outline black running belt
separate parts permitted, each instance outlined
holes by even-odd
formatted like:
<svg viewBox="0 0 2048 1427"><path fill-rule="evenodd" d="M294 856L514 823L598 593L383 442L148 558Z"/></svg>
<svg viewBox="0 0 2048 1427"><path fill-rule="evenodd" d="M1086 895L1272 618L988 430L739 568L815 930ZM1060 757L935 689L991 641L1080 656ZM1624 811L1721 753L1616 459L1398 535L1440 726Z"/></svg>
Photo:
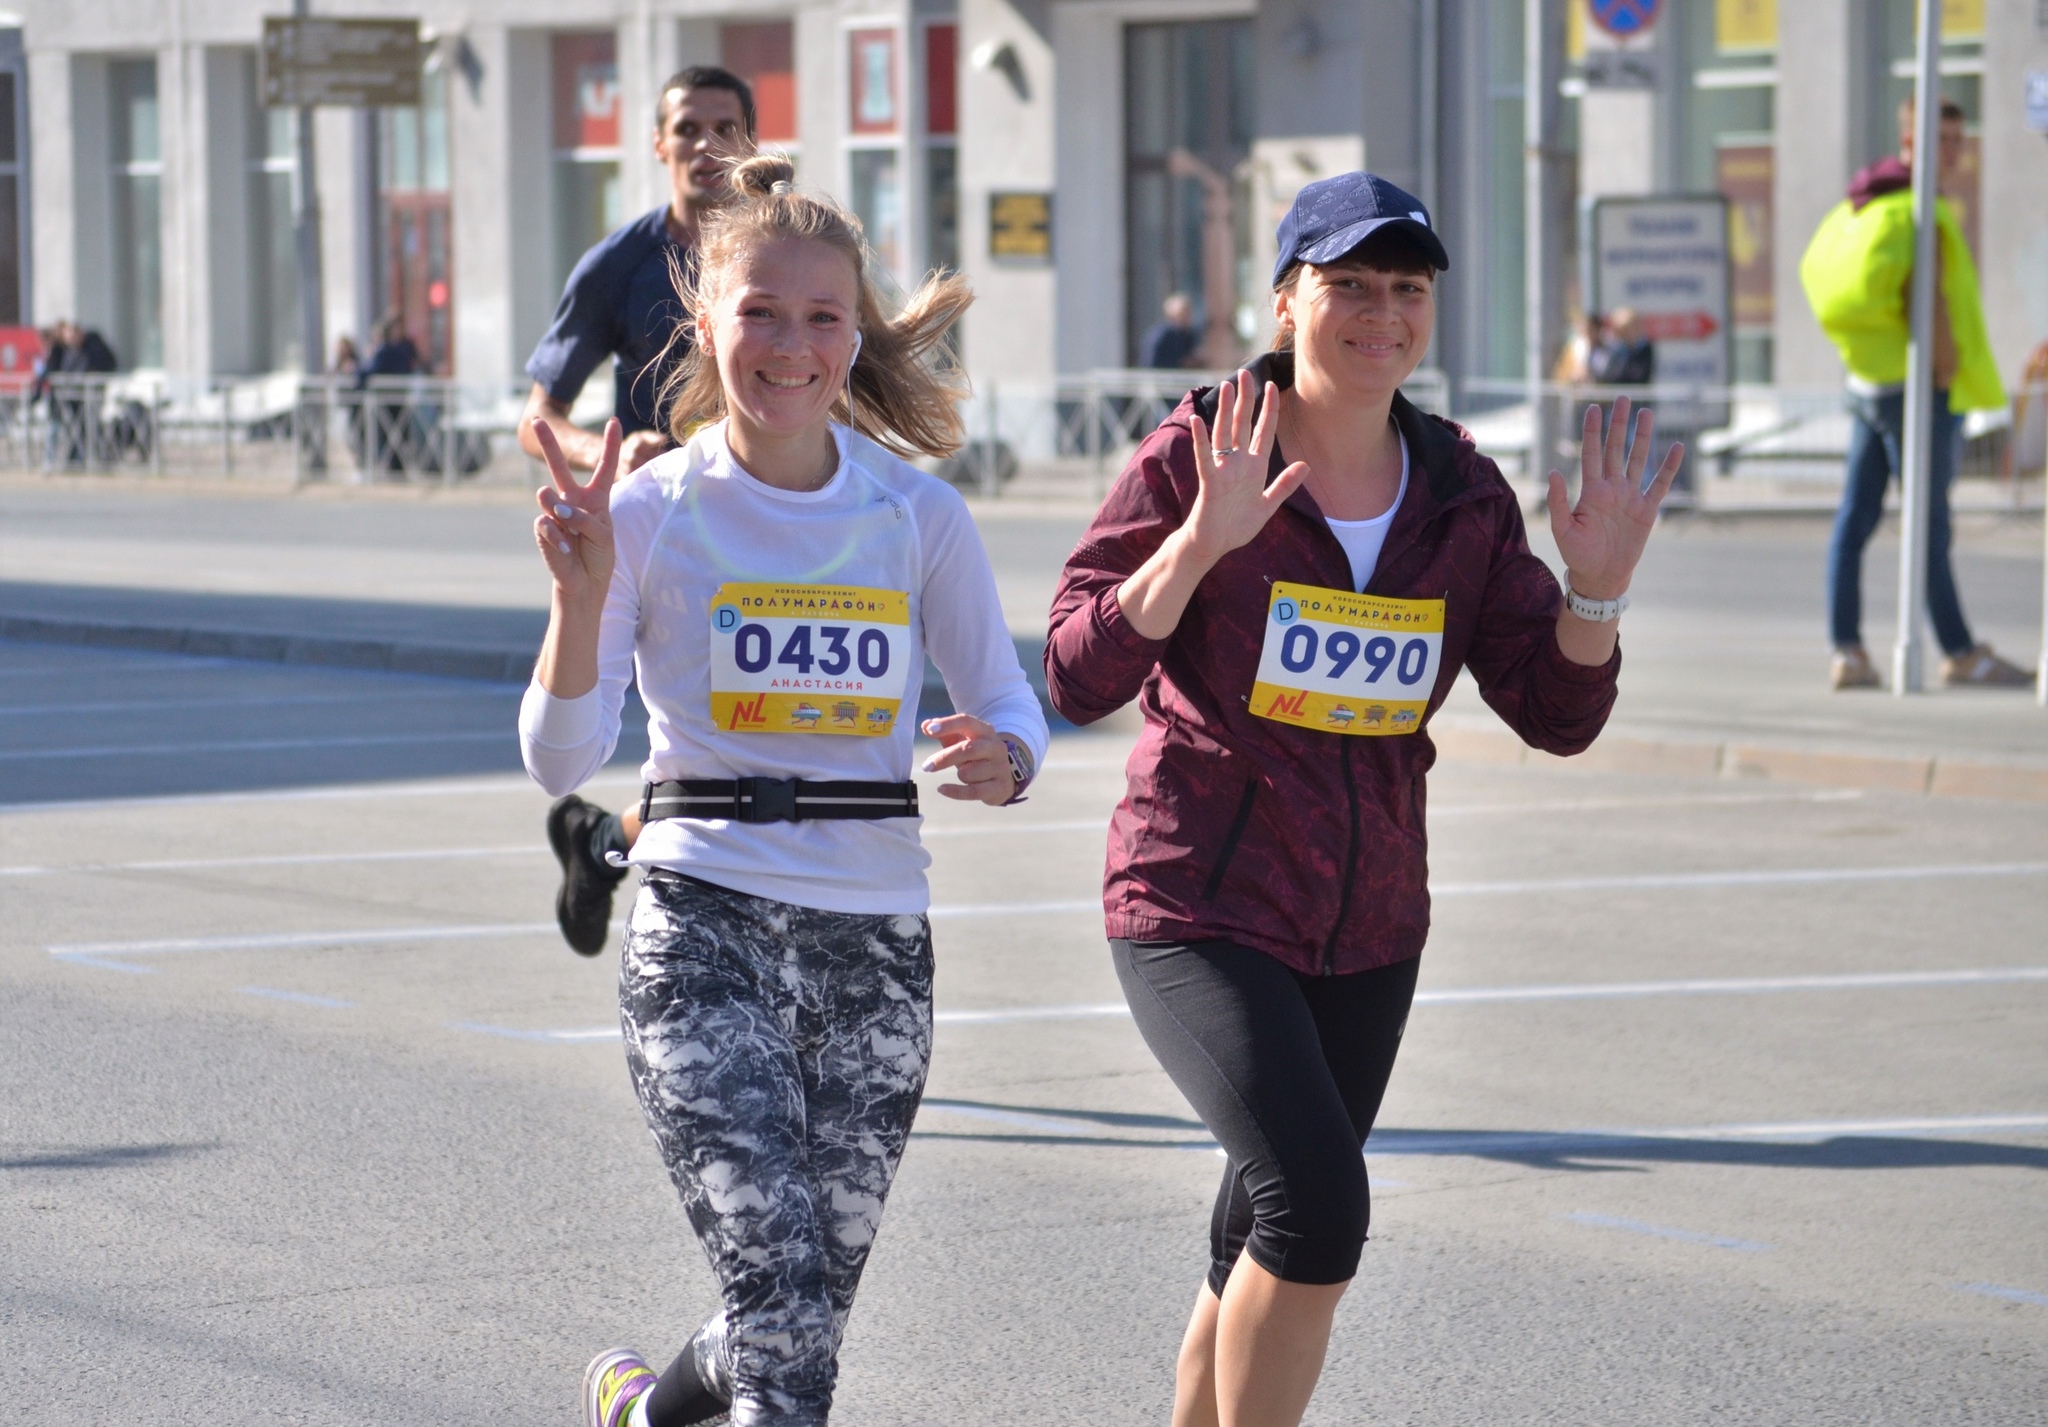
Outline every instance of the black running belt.
<svg viewBox="0 0 2048 1427"><path fill-rule="evenodd" d="M644 785L641 807L642 822L674 818L728 820L749 823L808 820L866 820L918 816L918 791L915 782L820 781L752 777L733 780L678 780Z"/></svg>

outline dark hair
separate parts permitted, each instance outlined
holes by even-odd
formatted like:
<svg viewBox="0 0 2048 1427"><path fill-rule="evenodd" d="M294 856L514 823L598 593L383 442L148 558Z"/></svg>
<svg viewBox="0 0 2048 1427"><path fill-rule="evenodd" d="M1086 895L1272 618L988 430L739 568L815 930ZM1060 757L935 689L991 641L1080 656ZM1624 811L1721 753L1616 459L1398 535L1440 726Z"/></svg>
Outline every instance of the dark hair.
<svg viewBox="0 0 2048 1427"><path fill-rule="evenodd" d="M1963 122L1967 119L1964 110L1956 100L1944 96L1939 105L1938 122ZM1915 98L1910 96L1899 105L1897 117L1902 129L1913 121L1917 111Z"/></svg>
<svg viewBox="0 0 2048 1427"><path fill-rule="evenodd" d="M1322 266L1333 266L1338 263L1356 263L1380 272L1434 276L1437 270L1432 249L1425 239L1409 223L1389 224L1376 230L1350 251ZM1273 285L1276 292L1292 288L1304 263L1296 261L1286 268Z"/></svg>
<svg viewBox="0 0 2048 1427"><path fill-rule="evenodd" d="M740 102L746 134L750 140L756 136L757 120L755 102L751 86L739 76L721 67L709 65L695 65L679 70L664 82L657 94L656 129L666 126L669 113L668 95L678 91L705 88L725 89L735 94Z"/></svg>

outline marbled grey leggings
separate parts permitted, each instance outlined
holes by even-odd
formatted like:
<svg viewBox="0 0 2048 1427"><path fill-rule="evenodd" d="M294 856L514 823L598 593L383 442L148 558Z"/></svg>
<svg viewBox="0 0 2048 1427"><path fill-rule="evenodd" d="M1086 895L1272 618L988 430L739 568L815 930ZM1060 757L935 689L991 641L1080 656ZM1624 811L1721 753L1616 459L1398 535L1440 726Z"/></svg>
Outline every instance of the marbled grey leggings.
<svg viewBox="0 0 2048 1427"><path fill-rule="evenodd" d="M932 948L927 920L918 916L845 914L804 908L657 871L639 891L622 944L621 1013L629 1067L650 1128L722 1289L723 1307L696 1339L702 1372L731 1401L733 1426L825 1424L835 1383L839 1342L926 1079L931 1049Z"/></svg>

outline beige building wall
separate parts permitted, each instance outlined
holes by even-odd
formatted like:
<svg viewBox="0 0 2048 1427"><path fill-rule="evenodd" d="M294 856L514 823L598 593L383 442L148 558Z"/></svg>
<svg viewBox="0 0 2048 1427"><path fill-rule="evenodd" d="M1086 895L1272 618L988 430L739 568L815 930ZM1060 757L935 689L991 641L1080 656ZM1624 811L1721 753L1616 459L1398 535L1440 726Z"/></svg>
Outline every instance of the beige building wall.
<svg viewBox="0 0 2048 1427"><path fill-rule="evenodd" d="M1979 256L1986 314L2001 375L2010 386L2020 379L2028 353L2048 338L2048 137L2028 130L2024 117L2024 89L2027 73L2048 71L2048 16L2022 0L1990 0L1987 6L1982 144L1984 172Z"/></svg>

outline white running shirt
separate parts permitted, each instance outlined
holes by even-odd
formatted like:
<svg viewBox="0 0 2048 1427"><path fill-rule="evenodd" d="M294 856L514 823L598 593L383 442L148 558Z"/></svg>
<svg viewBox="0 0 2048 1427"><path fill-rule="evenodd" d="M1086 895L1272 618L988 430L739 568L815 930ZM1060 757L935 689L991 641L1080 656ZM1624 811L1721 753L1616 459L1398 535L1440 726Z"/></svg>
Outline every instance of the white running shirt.
<svg viewBox="0 0 2048 1427"><path fill-rule="evenodd" d="M1374 573L1388 531L1405 498L1410 476L1409 448L1397 428L1396 435L1401 447L1402 465L1399 487L1392 503L1382 515L1365 520L1343 521L1326 517L1326 523L1347 554L1352 570L1356 592L1362 593Z"/></svg>
<svg viewBox="0 0 2048 1427"><path fill-rule="evenodd" d="M831 427L842 458L829 483L813 492L788 492L756 480L733 460L720 422L620 480L610 499L617 559L600 629L598 687L578 699L555 699L534 680L521 703L522 758L535 781L557 797L575 789L602 767L617 746L624 693L635 677L648 712L651 753L641 772L648 781L766 777L900 782L911 778L917 703L928 651L956 706L1020 740L1042 766L1049 737L1042 710L1019 665L979 532L958 492L844 426ZM711 715L713 597L723 584L768 582L901 591L909 598L908 657L886 677L901 682L902 711L887 735L728 732ZM744 893L820 909L865 914L917 914L930 905L917 819L740 823L721 820L660 820L648 824L630 854L633 865L667 867Z"/></svg>

